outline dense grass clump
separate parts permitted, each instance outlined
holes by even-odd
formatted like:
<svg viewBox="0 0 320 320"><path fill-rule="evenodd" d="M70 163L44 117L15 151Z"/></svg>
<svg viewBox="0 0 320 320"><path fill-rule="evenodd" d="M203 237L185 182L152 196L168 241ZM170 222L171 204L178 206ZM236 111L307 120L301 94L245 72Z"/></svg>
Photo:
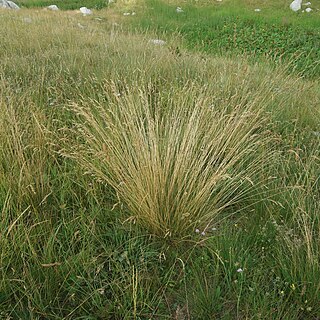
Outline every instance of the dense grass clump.
<svg viewBox="0 0 320 320"><path fill-rule="evenodd" d="M142 34L123 32L121 25L126 18L116 14L129 4L118 3L112 11L102 10L97 19L72 13L25 10L16 11L2 10L0 23L1 51L0 80L0 319L319 319L320 230L319 217L320 189L319 182L320 168L319 111L320 91L318 81L288 73L287 66L271 64L264 60L253 63L243 57L235 59L184 50L182 37L163 35L167 45L157 46L149 40L159 38L153 33Z"/></svg>
<svg viewBox="0 0 320 320"><path fill-rule="evenodd" d="M71 155L85 166L87 170L113 187L120 198L126 205L132 217L151 233L164 237L182 238L192 234L197 227L206 232L221 220L225 211L232 215L242 209L264 182L257 178L262 169L268 170L270 155L268 144L265 137L260 133L263 121L261 106L256 106L254 101L248 102L239 97L238 105L212 104L209 93L190 83L177 91L173 88L167 92L158 91L157 87L150 83L145 90L134 92L129 88L115 89L113 98L106 93L106 103L97 105L90 101L82 106L74 106L80 117L81 124L76 135L80 142L79 150Z"/></svg>

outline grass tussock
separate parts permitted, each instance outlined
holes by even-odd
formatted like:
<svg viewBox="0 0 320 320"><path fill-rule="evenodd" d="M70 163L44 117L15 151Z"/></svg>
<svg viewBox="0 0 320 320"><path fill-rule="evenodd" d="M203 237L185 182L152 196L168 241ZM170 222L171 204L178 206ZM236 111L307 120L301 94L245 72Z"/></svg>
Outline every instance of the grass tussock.
<svg viewBox="0 0 320 320"><path fill-rule="evenodd" d="M79 150L71 154L90 173L113 187L133 218L151 233L163 237L169 236L180 239L193 233L197 227L207 231L221 219L225 210L231 215L246 207L246 201L253 198L263 182L256 179L260 172L268 167L272 153L268 152L268 137L261 132L264 120L262 112L254 101L248 102L239 101L237 106L212 105L206 91L201 92L191 84L178 91L160 92L152 97L146 90L139 91L126 88L121 92L114 90L110 100L103 104L92 102L74 106L80 121L76 135L80 142Z"/></svg>

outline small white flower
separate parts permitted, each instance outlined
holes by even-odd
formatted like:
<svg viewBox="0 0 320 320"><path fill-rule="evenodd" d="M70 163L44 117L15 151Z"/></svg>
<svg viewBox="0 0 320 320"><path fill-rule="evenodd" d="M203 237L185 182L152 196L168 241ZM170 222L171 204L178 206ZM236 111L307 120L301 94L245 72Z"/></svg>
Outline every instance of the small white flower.
<svg viewBox="0 0 320 320"><path fill-rule="evenodd" d="M242 268L238 268L237 271L238 273L242 273L243 271L243 269Z"/></svg>
<svg viewBox="0 0 320 320"><path fill-rule="evenodd" d="M148 43L153 43L151 44L162 46L166 44L167 43L163 40L159 39L153 39L148 41L150 42Z"/></svg>
<svg viewBox="0 0 320 320"><path fill-rule="evenodd" d="M216 231L218 229L214 227L213 226L212 231Z"/></svg>
<svg viewBox="0 0 320 320"><path fill-rule="evenodd" d="M199 229L195 229L195 232L198 233L201 231Z"/></svg>
<svg viewBox="0 0 320 320"><path fill-rule="evenodd" d="M204 231L200 233L202 234L200 235L205 236L205 232Z"/></svg>
<svg viewBox="0 0 320 320"><path fill-rule="evenodd" d="M103 295L105 292L104 288L101 288L97 290L100 295Z"/></svg>

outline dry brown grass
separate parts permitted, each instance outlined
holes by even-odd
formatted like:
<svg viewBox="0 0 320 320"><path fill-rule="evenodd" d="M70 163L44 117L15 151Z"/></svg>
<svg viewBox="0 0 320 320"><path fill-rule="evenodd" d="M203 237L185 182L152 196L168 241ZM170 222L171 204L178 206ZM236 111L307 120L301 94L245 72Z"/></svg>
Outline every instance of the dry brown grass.
<svg viewBox="0 0 320 320"><path fill-rule="evenodd" d="M205 89L201 91L191 83L179 91L172 90L164 94L151 96L149 91L126 88L120 94L112 84L113 94L106 91L108 102L104 104L91 102L73 106L79 117L77 137L81 143L71 155L93 175L111 185L125 204L133 218L151 233L164 237L170 236L181 238L185 237L198 227L206 230L219 220L221 213L226 210L231 214L244 208L247 199L255 197L254 189L259 189L260 180L257 184L255 178L268 162L266 136L261 133L263 118L255 102L239 101L239 105L231 106L212 105Z"/></svg>

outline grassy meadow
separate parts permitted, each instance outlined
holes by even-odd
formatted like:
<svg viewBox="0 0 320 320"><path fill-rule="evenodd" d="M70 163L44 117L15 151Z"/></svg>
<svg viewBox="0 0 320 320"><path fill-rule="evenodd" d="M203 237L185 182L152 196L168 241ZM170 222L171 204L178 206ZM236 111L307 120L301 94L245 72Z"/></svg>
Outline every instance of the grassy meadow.
<svg viewBox="0 0 320 320"><path fill-rule="evenodd" d="M81 5L94 8L106 7L86 17L75 11L75 0L58 12L28 7L48 5L43 2L20 0L20 11L0 10L0 319L142 319L226 319L290 319L315 320L320 318L320 97L318 44L320 37L319 13L316 6L311 14L290 12L287 1L248 1L238 10L239 1L123 1L106 6L99 1L84 1ZM180 5L185 12L178 15L174 9ZM154 44L154 39L166 41L164 45ZM236 35L240 37L231 43L227 39ZM127 11L136 15L124 16Z"/></svg>

